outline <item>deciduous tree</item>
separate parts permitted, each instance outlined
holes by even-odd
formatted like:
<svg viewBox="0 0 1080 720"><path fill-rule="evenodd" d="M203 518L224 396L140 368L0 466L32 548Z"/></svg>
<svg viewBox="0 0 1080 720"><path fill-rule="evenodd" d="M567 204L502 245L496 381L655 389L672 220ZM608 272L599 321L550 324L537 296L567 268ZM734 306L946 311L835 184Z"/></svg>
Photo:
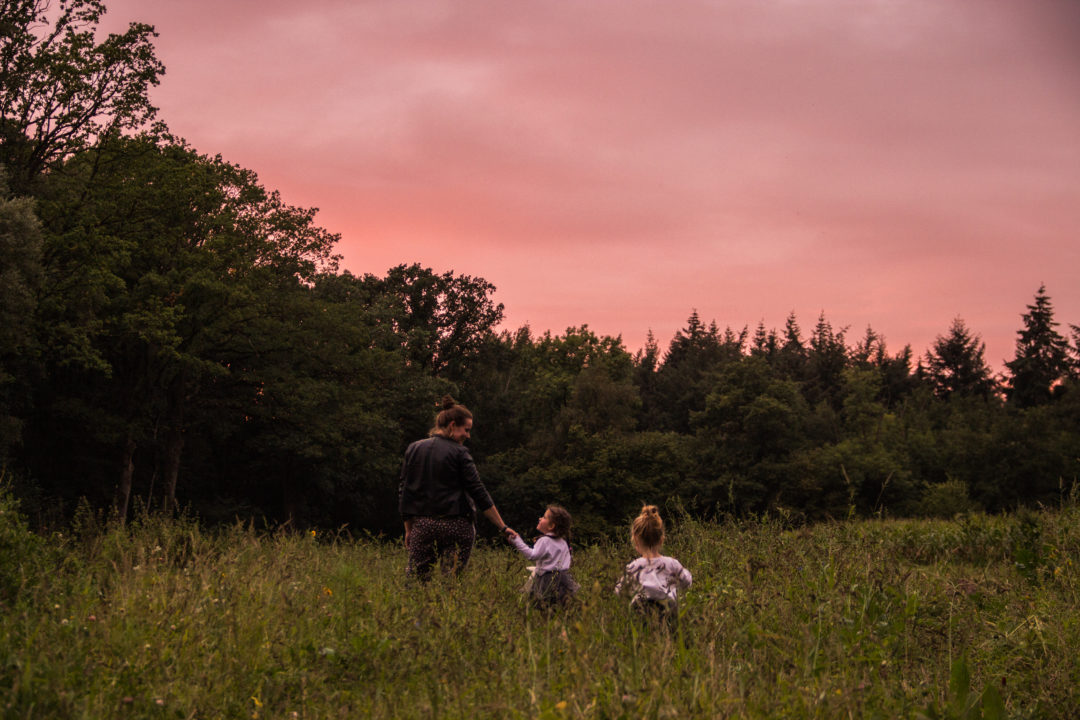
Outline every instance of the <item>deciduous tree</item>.
<svg viewBox="0 0 1080 720"><path fill-rule="evenodd" d="M165 71L153 48L154 28L143 23L131 23L125 32L98 39L98 25L106 9L102 0L1 0L0 15L0 163L8 166L12 188L21 195L30 191L34 180L44 171L110 134L140 128L154 118L157 109L150 103L147 92Z"/></svg>
<svg viewBox="0 0 1080 720"><path fill-rule="evenodd" d="M28 372L37 348L32 321L36 308L36 297L41 278L41 235L39 222L33 210L33 202L26 198L9 198L2 168L0 168L0 465L2 465L8 450L19 438L28 400L29 377Z"/></svg>

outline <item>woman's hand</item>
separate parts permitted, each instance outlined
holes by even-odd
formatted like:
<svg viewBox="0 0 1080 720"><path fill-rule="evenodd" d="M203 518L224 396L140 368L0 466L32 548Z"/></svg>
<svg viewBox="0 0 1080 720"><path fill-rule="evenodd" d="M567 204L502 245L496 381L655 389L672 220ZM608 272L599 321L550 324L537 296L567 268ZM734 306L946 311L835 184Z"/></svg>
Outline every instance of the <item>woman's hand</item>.
<svg viewBox="0 0 1080 720"><path fill-rule="evenodd" d="M503 528L503 532L504 536L507 540L513 540L519 537L518 533L508 526Z"/></svg>

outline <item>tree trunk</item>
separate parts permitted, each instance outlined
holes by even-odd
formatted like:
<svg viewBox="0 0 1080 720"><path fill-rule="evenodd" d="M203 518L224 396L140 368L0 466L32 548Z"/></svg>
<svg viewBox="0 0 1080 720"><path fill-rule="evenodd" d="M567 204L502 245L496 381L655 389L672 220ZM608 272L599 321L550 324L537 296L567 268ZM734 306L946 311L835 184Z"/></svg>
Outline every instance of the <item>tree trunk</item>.
<svg viewBox="0 0 1080 720"><path fill-rule="evenodd" d="M184 443L183 412L185 383L181 372L170 383L168 395L168 404L163 455L163 477L164 485L163 510L166 514L174 512L176 508L176 490L181 456Z"/></svg>
<svg viewBox="0 0 1080 720"><path fill-rule="evenodd" d="M122 469L120 480L114 503L121 525L125 525L127 517L135 467L133 459L136 448L136 443L133 437L129 433L124 447L121 465Z"/></svg>

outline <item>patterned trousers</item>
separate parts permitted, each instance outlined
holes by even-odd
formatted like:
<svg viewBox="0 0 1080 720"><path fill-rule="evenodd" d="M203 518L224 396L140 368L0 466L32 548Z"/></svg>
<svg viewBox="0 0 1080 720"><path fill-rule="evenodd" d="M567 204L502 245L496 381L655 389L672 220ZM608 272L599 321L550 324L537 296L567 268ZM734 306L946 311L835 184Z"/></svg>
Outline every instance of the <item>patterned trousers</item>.
<svg viewBox="0 0 1080 720"><path fill-rule="evenodd" d="M412 521L407 548L409 560L408 573L422 580L427 580L435 563L441 560L443 571L447 573L460 573L467 565L475 539L475 528L471 520L465 517L436 518L432 517L415 517Z"/></svg>

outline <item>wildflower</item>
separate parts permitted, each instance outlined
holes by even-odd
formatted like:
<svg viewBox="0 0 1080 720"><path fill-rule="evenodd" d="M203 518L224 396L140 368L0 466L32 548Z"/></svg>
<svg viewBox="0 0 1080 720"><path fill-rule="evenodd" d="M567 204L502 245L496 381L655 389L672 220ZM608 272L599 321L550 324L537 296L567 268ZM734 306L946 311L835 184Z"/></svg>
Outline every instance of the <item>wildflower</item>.
<svg viewBox="0 0 1080 720"><path fill-rule="evenodd" d="M333 594L333 590L328 587L324 586L323 589L323 593L328 596L332 596Z"/></svg>
<svg viewBox="0 0 1080 720"><path fill-rule="evenodd" d="M568 704L566 700L558 702L555 706L556 710L561 712L566 710Z"/></svg>
<svg viewBox="0 0 1080 720"><path fill-rule="evenodd" d="M316 536L316 530L312 529L311 531L310 529L310 536L313 538L317 537Z"/></svg>
<svg viewBox="0 0 1080 720"><path fill-rule="evenodd" d="M159 698L157 698L156 700L155 698L155 703L159 706L163 706L165 703L163 699Z"/></svg>

